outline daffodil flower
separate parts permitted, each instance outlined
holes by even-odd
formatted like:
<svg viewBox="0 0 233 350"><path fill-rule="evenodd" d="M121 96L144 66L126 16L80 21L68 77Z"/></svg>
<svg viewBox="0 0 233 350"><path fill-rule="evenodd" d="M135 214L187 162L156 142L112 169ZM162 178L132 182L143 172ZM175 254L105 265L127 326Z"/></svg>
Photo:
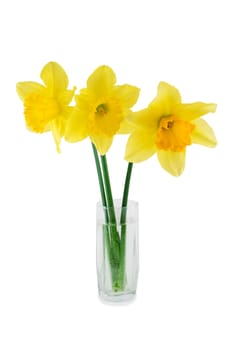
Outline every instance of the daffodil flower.
<svg viewBox="0 0 233 350"><path fill-rule="evenodd" d="M145 160L157 153L158 159L162 167L174 176L178 176L183 172L185 165L186 147L194 143L210 147L215 147L217 142L213 131L209 125L200 117L210 112L215 112L216 108L216 104L212 103L205 103L199 102L188 104L181 103L181 97L179 91L174 87L162 81L158 87L157 97L149 104L148 108L130 114L129 118L130 122L135 128L128 140L126 148L125 159L130 162L140 162Z"/></svg>
<svg viewBox="0 0 233 350"><path fill-rule="evenodd" d="M26 81L28 82L19 82L16 87L19 97L23 100L24 106L24 112L26 125L29 130L38 133L42 133L48 131L52 131L58 152L60 152L60 145L61 139L64 134L65 126L71 112L72 107L68 107L73 97L75 89L71 90L67 90L68 84L68 78L66 73L58 63L54 62L50 62L45 65L41 72L40 76L45 85L40 84L36 82Z"/></svg>
<svg viewBox="0 0 233 350"><path fill-rule="evenodd" d="M126 118L130 112L130 108L136 103L139 95L139 88L125 84L126 85L116 86L116 78L115 74L111 68L107 66L99 66L87 80L87 87L80 90L80 94L75 96L76 102L76 108L67 124L65 135L65 139L70 142L77 142L89 137L101 155L105 155L109 149L113 141L114 135L117 133L129 133L130 129L128 124Z"/></svg>

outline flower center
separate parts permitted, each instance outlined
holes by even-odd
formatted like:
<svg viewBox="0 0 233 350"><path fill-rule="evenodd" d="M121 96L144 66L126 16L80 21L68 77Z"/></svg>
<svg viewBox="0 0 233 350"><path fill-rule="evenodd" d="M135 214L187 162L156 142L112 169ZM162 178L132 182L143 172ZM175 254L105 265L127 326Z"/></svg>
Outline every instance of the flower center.
<svg viewBox="0 0 233 350"><path fill-rule="evenodd" d="M44 131L48 123L52 121L59 113L60 110L57 101L54 99L35 94L29 94L24 101L24 112L26 123L30 130L40 133Z"/></svg>
<svg viewBox="0 0 233 350"><path fill-rule="evenodd" d="M166 117L161 118L158 129L157 134L156 144L158 148L162 150L178 151L183 151L187 145L191 145L191 134L194 128L194 125L186 121L178 119L176 116L171 115Z"/></svg>
<svg viewBox="0 0 233 350"><path fill-rule="evenodd" d="M90 112L89 117L89 127L90 133L95 135L111 137L116 134L120 127L120 125L124 117L122 110L118 102L114 99L107 97L105 99L98 101L93 107Z"/></svg>
<svg viewBox="0 0 233 350"><path fill-rule="evenodd" d="M103 103L99 105L96 107L96 113L95 111L96 116L102 116L106 115L109 109L107 104L105 103Z"/></svg>

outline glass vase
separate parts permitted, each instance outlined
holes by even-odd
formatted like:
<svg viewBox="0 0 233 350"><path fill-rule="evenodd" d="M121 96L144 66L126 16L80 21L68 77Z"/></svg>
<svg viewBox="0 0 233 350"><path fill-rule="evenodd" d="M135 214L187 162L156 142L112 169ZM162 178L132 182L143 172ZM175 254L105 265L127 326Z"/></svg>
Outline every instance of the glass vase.
<svg viewBox="0 0 233 350"><path fill-rule="evenodd" d="M121 207L121 200L115 200L112 208L103 207L99 201L97 204L97 221L96 254L98 288L100 299L105 302L116 303L128 302L134 299L136 292L138 278L139 264L138 224L138 203L129 199L127 207Z"/></svg>

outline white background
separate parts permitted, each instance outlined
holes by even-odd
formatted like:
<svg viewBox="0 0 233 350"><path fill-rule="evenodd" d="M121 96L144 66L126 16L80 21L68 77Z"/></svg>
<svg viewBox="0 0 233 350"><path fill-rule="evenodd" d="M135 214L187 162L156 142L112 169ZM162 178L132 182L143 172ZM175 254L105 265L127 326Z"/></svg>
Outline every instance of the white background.
<svg viewBox="0 0 233 350"><path fill-rule="evenodd" d="M9 0L0 4L0 104L1 108L0 161L0 350L46 350L103 349L214 350L233 350L233 238L232 210L233 190L232 184L233 116L233 62L232 47L233 19L230 0L185 0L129 1L83 0L49 1ZM25 80L40 81L39 76L42 67L51 60L59 62L65 69L70 78L70 86L84 87L87 78L98 65L109 64L116 73L119 84L127 83L141 87L141 94L135 110L145 107L155 96L158 82L163 80L178 87L185 102L217 102L218 112L205 117L216 133L219 144L215 150L193 145L188 148L186 170L180 178L174 178L161 169L155 157L134 167L130 197L140 202L140 271L137 300L128 306L118 307L104 305L98 300L95 267L95 204L99 198L98 186L91 147L88 140L77 144L62 143L62 155L57 155L51 134L39 135L28 132L24 126L23 107L15 91L16 82ZM117 137L108 156L115 197L120 197L126 164L123 158L126 139Z"/></svg>

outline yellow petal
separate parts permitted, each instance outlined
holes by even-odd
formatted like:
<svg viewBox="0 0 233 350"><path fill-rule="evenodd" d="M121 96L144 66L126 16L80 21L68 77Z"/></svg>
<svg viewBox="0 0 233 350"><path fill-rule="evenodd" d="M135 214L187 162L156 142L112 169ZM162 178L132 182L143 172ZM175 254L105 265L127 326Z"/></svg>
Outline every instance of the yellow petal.
<svg viewBox="0 0 233 350"><path fill-rule="evenodd" d="M65 132L65 140L69 142L76 142L80 141L84 139L88 136L88 115L85 113L78 111L79 110L74 110L71 115L67 122Z"/></svg>
<svg viewBox="0 0 233 350"><path fill-rule="evenodd" d="M116 81L116 77L114 72L113 71L110 67L104 65L97 68L88 79L87 81L87 85L88 89L92 90L93 93L98 97L102 97L106 95L108 95Z"/></svg>
<svg viewBox="0 0 233 350"><path fill-rule="evenodd" d="M64 90L59 93L57 97L58 100L61 105L67 105L71 102L75 92L76 88L75 86L73 89L74 90Z"/></svg>
<svg viewBox="0 0 233 350"><path fill-rule="evenodd" d="M96 100L97 100L90 92L87 88L83 88L85 89L81 89L79 94L77 95L75 95L75 100L76 104L80 110L88 112L91 110L92 106L93 106L96 104Z"/></svg>
<svg viewBox="0 0 233 350"><path fill-rule="evenodd" d="M123 108L130 108L136 103L139 96L140 90L139 88L126 84L125 85L117 86L114 89L114 94L119 100Z"/></svg>
<svg viewBox="0 0 233 350"><path fill-rule="evenodd" d="M107 137L103 136L91 135L90 138L92 142L93 143L100 154L101 155L105 155L108 151L111 146L113 141L113 137Z"/></svg>
<svg viewBox="0 0 233 350"><path fill-rule="evenodd" d="M156 131L158 127L158 123L160 115L156 115L156 113L154 113L153 109L149 108L147 108L136 112L131 112L127 118L127 119L132 126L140 129L141 128L156 132Z"/></svg>
<svg viewBox="0 0 233 350"><path fill-rule="evenodd" d="M61 153L60 145L62 136L63 136L63 132L62 131L63 127L63 123L61 118L57 118L57 119L52 121L50 124L50 128L52 132L53 136L56 146L57 152L60 153Z"/></svg>
<svg viewBox="0 0 233 350"><path fill-rule="evenodd" d="M154 155L157 150L155 142L155 135L154 133L142 131L140 130L141 131L136 131L132 133L128 140L126 147L125 155L125 159L129 162L140 162L145 160L149 158Z"/></svg>
<svg viewBox="0 0 233 350"><path fill-rule="evenodd" d="M184 169L185 165L185 157L186 153L185 151L179 152L167 151L159 150L157 154L158 155L158 159L160 163L164 170L165 170L174 176L178 176L181 175Z"/></svg>
<svg viewBox="0 0 233 350"><path fill-rule="evenodd" d="M58 63L54 62L49 62L49 63L45 65L41 72L40 76L49 90L52 96L56 95L58 91L59 92L66 89L68 85L68 78L66 73L64 70Z"/></svg>
<svg viewBox="0 0 233 350"><path fill-rule="evenodd" d="M166 116L172 114L175 106L181 103L181 97L179 91L173 86L169 84L164 82L160 82L158 86L157 93L157 97L153 100L149 106L153 108L159 108L160 112L164 113L160 116Z"/></svg>
<svg viewBox="0 0 233 350"><path fill-rule="evenodd" d="M133 132L134 128L127 120L128 119L125 119L121 122L120 127L120 128L117 133L120 134L128 134L132 132Z"/></svg>
<svg viewBox="0 0 233 350"><path fill-rule="evenodd" d="M194 130L192 133L191 138L193 143L195 143L203 145L209 147L214 147L217 145L217 141L214 132L210 126L202 119L197 119L192 122L195 126Z"/></svg>
<svg viewBox="0 0 233 350"><path fill-rule="evenodd" d="M185 104L181 104L177 106L176 107L173 112L176 116L187 121L191 121L200 117L208 113L212 112L212 113L216 111L217 104L211 103L207 104L209 103L195 102L197 103Z"/></svg>
<svg viewBox="0 0 233 350"><path fill-rule="evenodd" d="M24 100L24 98L28 95L32 93L35 94L39 94L43 95L44 94L46 89L45 88L44 86L38 83L28 81L30 82L21 82L17 83L16 88L18 94L21 99Z"/></svg>

